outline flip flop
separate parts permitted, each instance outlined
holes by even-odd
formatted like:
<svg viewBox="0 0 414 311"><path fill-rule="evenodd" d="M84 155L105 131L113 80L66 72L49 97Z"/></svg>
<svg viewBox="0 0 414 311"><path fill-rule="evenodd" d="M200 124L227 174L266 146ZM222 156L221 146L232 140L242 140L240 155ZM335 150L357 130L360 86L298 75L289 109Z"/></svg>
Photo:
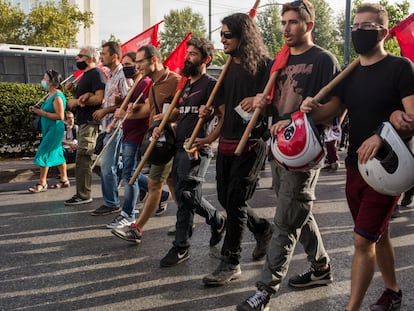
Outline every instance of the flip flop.
<svg viewBox="0 0 414 311"><path fill-rule="evenodd" d="M46 192L45 191L47 190L48 186L47 184L41 185L43 184L36 184L35 186L28 188L28 191L32 193Z"/></svg>

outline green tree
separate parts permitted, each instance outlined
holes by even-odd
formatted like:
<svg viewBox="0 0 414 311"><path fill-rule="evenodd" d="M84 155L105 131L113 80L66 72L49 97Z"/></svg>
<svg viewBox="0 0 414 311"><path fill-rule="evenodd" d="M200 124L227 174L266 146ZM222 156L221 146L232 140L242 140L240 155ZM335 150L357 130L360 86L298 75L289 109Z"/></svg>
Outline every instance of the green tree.
<svg viewBox="0 0 414 311"><path fill-rule="evenodd" d="M23 26L25 30L25 44L32 45L66 47L77 47L76 35L79 29L82 25L86 28L92 24L92 20L93 12L80 12L77 6L69 4L68 0L62 0L58 3L48 1L44 3L36 2L29 13Z"/></svg>
<svg viewBox="0 0 414 311"><path fill-rule="evenodd" d="M93 13L89 12L82 13L76 5L70 4L68 0L62 0L57 3L49 1L43 3L39 2L35 2L29 14L26 15L18 6L13 6L10 2L6 1L0 0L0 42L11 44L18 44L44 46L51 46L64 48L68 48L77 46L76 35L82 26L86 28L92 24Z"/></svg>
<svg viewBox="0 0 414 311"><path fill-rule="evenodd" d="M164 31L161 31L159 34L161 45L160 51L164 57L170 54L189 32L192 32L192 37L206 37L206 29L204 21L202 15L198 13L193 13L191 8L188 7L181 10L171 10L169 14L164 16Z"/></svg>
<svg viewBox="0 0 414 311"><path fill-rule="evenodd" d="M116 42L121 45L122 44L121 40L116 37L115 35L111 34L110 34L109 38L106 40L101 40L101 45L105 44L107 42L111 41Z"/></svg>
<svg viewBox="0 0 414 311"><path fill-rule="evenodd" d="M220 66L224 65L228 57L229 56L222 51L216 51L213 58L212 65Z"/></svg>
<svg viewBox="0 0 414 311"><path fill-rule="evenodd" d="M280 4L272 0L272 1L267 4L264 11L258 13L256 18L257 24L260 29L263 36L264 42L267 47L269 54L273 57L280 50L283 45L284 40L283 35L281 29L281 13L279 6Z"/></svg>
<svg viewBox="0 0 414 311"><path fill-rule="evenodd" d="M23 32L20 26L24 23L25 16L24 12L18 7L12 6L10 2L0 0L0 42L7 43L22 44L21 38Z"/></svg>
<svg viewBox="0 0 414 311"><path fill-rule="evenodd" d="M334 20L333 15L333 11L329 5L325 0L313 0L312 3L315 9L315 25L312 34L314 42L318 45L328 50L335 55L337 55L341 52L337 50L337 44L339 37L339 33L335 25L332 21Z"/></svg>

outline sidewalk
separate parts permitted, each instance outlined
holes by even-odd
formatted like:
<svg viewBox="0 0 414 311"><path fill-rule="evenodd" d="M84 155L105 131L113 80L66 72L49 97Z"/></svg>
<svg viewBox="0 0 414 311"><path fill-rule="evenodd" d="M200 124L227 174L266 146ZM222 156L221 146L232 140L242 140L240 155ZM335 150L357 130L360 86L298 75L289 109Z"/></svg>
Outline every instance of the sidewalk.
<svg viewBox="0 0 414 311"><path fill-rule="evenodd" d="M12 183L25 181L32 180L36 180L39 176L40 173L39 166L33 163L33 157L21 157L19 158L0 158L0 183ZM68 176L70 177L74 176L74 168L76 164L72 163L67 165ZM57 177L59 175L58 171L56 167L52 167L49 172L48 177L49 178Z"/></svg>

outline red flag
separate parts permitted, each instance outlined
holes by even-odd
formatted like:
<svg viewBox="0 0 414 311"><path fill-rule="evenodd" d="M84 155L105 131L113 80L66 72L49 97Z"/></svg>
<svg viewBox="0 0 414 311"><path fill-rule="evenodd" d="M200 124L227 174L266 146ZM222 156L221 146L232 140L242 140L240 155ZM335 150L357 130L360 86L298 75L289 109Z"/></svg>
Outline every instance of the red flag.
<svg viewBox="0 0 414 311"><path fill-rule="evenodd" d="M276 71L278 71L286 67L287 62L290 55L290 48L285 44L284 44L275 57L275 60L272 66L271 70L270 75L274 73ZM274 87L272 87L269 94L269 104L273 98L274 94Z"/></svg>
<svg viewBox="0 0 414 311"><path fill-rule="evenodd" d="M126 42L121 45L121 50L122 54L124 54L131 51L135 52L139 49L138 48L144 45L150 44L158 48L160 46L160 42L158 40L158 32L159 24L160 24L165 21L163 20L156 24Z"/></svg>
<svg viewBox="0 0 414 311"><path fill-rule="evenodd" d="M275 60L273 64L271 69L271 73L272 73L278 70L283 69L286 65L290 54L290 50L288 46L285 44L284 44L275 57Z"/></svg>
<svg viewBox="0 0 414 311"><path fill-rule="evenodd" d="M73 77L74 77L76 81L79 81L83 74L83 70L78 69L78 70L73 73Z"/></svg>
<svg viewBox="0 0 414 311"><path fill-rule="evenodd" d="M184 66L184 63L187 50L187 47L186 42L190 40L192 33L193 32L189 32L185 38L179 44L170 54L165 60L163 64L171 70L177 73L180 73Z"/></svg>
<svg viewBox="0 0 414 311"><path fill-rule="evenodd" d="M390 32L392 36L394 36L397 38L401 51L402 56L409 58L410 60L414 62L414 13L393 27Z"/></svg>
<svg viewBox="0 0 414 311"><path fill-rule="evenodd" d="M176 91L183 89L187 81L187 77L181 76L179 83L177 84Z"/></svg>

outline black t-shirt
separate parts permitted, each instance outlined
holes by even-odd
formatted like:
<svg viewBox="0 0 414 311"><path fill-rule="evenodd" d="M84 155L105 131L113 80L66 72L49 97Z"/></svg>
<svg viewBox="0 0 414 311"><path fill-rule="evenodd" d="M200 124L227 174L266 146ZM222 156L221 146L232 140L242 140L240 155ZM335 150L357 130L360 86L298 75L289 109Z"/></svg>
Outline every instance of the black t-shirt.
<svg viewBox="0 0 414 311"><path fill-rule="evenodd" d="M272 105L275 109L273 115L274 124L280 116L291 113L297 110L304 99L309 96L314 96L340 72L340 68L339 64L333 55L329 52L315 45L303 54L297 55L290 55L286 67L281 70L276 81L273 101Z"/></svg>
<svg viewBox="0 0 414 311"><path fill-rule="evenodd" d="M247 125L248 121L245 120L234 110L244 98L254 96L258 93L262 93L269 76L271 60L269 57L260 67L257 73L253 78L248 72L243 69L242 65L231 62L215 99L215 106L225 105L224 123L221 129L221 136L230 140L239 140L242 136ZM251 137L252 138L260 138L255 136L255 131L253 131ZM257 124L261 123L263 117L260 117Z"/></svg>
<svg viewBox="0 0 414 311"><path fill-rule="evenodd" d="M334 93L340 97L349 114L349 140L348 157L347 162L357 168L357 156L356 151L365 140L374 134L373 133L384 121L388 121L392 112L396 110L404 110L402 102L403 98L414 94L414 64L407 59L391 55L388 55L382 60L372 65L366 66L358 65L338 87Z"/></svg>
<svg viewBox="0 0 414 311"><path fill-rule="evenodd" d="M193 131L198 121L199 106L206 104L217 80L207 74L205 74L198 80L192 84L188 79L184 88L178 103L179 114L176 127L176 145L177 149L183 149L183 145L186 139L191 137ZM209 134L207 131L209 127L211 119L205 121L197 137L205 137ZM207 148L203 151L210 154L211 148Z"/></svg>
<svg viewBox="0 0 414 311"><path fill-rule="evenodd" d="M94 93L98 90L104 90L105 88L106 79L104 74L99 68L94 68L83 73L83 75L78 83L76 90L76 98L86 93L90 92ZM100 105L95 105L93 106L87 106L83 107L77 106L76 109L76 124L81 125L93 121L92 113L100 108Z"/></svg>

